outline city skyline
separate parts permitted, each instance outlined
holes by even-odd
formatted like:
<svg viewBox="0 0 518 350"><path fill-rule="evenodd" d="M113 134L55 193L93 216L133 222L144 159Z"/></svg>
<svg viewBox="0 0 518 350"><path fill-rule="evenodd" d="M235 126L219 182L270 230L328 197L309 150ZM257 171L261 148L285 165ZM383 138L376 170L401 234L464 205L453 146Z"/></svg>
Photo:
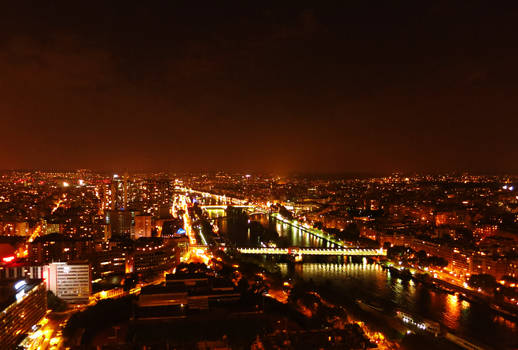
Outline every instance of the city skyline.
<svg viewBox="0 0 518 350"><path fill-rule="evenodd" d="M208 343L217 348L275 348L275 344L285 344L279 348L334 348L339 347L392 349L471 349L516 349L518 310L518 176L495 176L464 174L423 174L371 177L254 175L222 172L189 174L157 173L107 173L82 169L74 171L5 171L0 176L0 263L1 319L0 345L7 348L18 344L20 349L62 350L79 343L92 347L109 348L116 345L143 349L149 346L195 348Z"/></svg>
<svg viewBox="0 0 518 350"><path fill-rule="evenodd" d="M0 140L0 163L4 169L55 169L88 168L103 170L165 170L178 171L235 170L284 173L367 173L468 171L478 173L517 173L518 142L515 104L518 50L512 45L518 8L508 3L497 8L480 1L467 4L446 2L373 5L363 3L279 4L274 2L206 4L199 7L184 2L147 4L72 4L64 2L49 4L8 4L2 12L0 43L0 96L0 126L5 132Z"/></svg>
<svg viewBox="0 0 518 350"><path fill-rule="evenodd" d="M0 11L0 350L300 349L465 350L518 349L518 162L518 44L518 2L460 1L236 1L51 1L7 1Z"/></svg>

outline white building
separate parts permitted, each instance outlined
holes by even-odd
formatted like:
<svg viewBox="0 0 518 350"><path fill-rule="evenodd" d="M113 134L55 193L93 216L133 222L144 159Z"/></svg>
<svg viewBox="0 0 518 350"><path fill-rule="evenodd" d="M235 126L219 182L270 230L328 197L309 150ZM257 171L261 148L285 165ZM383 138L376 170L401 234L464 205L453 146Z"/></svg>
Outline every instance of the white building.
<svg viewBox="0 0 518 350"><path fill-rule="evenodd" d="M58 297L68 302L77 303L85 303L89 301L89 297L91 293L91 278L90 265L84 262L78 263L71 263L59 262L57 263L52 263L44 267L43 276L46 282L47 289L53 292Z"/></svg>

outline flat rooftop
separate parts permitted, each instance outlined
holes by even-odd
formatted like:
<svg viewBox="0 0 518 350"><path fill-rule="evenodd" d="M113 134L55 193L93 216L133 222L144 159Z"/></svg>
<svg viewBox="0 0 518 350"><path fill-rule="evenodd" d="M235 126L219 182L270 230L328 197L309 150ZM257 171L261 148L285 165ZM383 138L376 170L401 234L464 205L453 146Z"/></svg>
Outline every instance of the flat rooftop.
<svg viewBox="0 0 518 350"><path fill-rule="evenodd" d="M36 279L28 280L20 279L18 280L8 280L0 282L0 312L4 311L10 305L37 286L42 282L42 280Z"/></svg>

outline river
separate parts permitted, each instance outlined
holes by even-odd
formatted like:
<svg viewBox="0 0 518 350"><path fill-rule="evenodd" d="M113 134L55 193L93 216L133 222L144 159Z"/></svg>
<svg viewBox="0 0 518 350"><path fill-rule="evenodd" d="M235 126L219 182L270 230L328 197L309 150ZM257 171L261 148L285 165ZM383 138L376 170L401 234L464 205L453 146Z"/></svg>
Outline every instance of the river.
<svg viewBox="0 0 518 350"><path fill-rule="evenodd" d="M295 273L306 280L312 279L317 285L332 285L335 295L335 300L342 300L344 305L351 304L356 298L374 300L387 310L403 309L421 318L434 320L453 330L458 334L488 345L495 349L514 348L518 345L518 323L507 320L491 311L488 306L463 300L454 295L436 291L412 281L405 282L400 279L392 277L389 271L376 264L356 262L343 264L338 262L340 258L329 258L318 262L305 262L295 267ZM260 215L253 218L265 227L276 230L278 234L286 240L289 246L312 247L328 247L332 244L266 215ZM221 217L216 220L222 234L226 235L230 241L237 245L259 245L251 239L246 223ZM286 264L280 264L281 270L287 274ZM212 213L212 217L224 215Z"/></svg>

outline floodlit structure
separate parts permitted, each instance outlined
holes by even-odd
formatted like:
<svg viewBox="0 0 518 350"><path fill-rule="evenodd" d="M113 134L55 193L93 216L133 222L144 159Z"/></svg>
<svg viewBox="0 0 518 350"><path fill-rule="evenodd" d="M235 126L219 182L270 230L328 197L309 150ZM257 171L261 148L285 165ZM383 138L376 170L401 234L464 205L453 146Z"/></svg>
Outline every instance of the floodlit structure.
<svg viewBox="0 0 518 350"><path fill-rule="evenodd" d="M46 282L47 289L53 292L58 297L69 302L76 303L88 303L91 292L91 278L90 265L84 262L72 263L59 262L57 263L52 263L45 267L43 272L43 276Z"/></svg>

